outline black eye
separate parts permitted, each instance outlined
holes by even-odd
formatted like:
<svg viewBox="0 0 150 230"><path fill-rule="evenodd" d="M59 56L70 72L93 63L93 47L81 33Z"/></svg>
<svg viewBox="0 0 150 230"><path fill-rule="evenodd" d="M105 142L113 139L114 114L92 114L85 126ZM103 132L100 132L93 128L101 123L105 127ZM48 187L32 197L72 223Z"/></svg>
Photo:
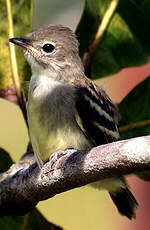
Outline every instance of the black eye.
<svg viewBox="0 0 150 230"><path fill-rule="evenodd" d="M49 53L51 53L55 48L56 47L52 44L48 43L46 44L42 47L44 52Z"/></svg>

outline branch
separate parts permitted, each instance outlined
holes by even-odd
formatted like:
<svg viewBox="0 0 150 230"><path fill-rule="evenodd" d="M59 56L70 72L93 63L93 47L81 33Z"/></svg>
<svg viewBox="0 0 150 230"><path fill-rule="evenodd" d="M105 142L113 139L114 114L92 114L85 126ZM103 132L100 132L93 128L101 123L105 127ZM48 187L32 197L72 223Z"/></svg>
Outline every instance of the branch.
<svg viewBox="0 0 150 230"><path fill-rule="evenodd" d="M21 84L18 71L18 67L17 62L15 49L14 44L13 44L9 42L10 54L10 60L12 72L12 79L14 83L16 92L16 94L18 101L18 105L19 105L23 115L25 121L27 126L28 126L27 119L26 104L26 100L23 89L21 85ZM6 0L7 12L8 17L9 33L9 38L13 38L14 36L13 22L12 15L11 4L10 0ZM7 97L7 99L12 99L11 97ZM7 91L10 92L10 90ZM16 100L15 101L16 103Z"/></svg>
<svg viewBox="0 0 150 230"><path fill-rule="evenodd" d="M122 132L124 132L132 130L136 128L141 128L142 127L149 126L150 124L150 119L147 119L147 120L135 122L130 124L124 125L119 127L119 133Z"/></svg>
<svg viewBox="0 0 150 230"><path fill-rule="evenodd" d="M144 137L139 137L107 144L92 148L91 150L85 151L77 151L73 153L66 151L66 155L57 160L52 169L50 167L50 162L46 163L40 171L34 160L33 154L27 154L17 163L11 166L11 167L8 171L1 174L0 179L0 216L9 215L19 215L27 213L30 210L40 201L50 198L62 192L85 185L92 182L106 178L142 171L150 169L150 136L142 136Z"/></svg>

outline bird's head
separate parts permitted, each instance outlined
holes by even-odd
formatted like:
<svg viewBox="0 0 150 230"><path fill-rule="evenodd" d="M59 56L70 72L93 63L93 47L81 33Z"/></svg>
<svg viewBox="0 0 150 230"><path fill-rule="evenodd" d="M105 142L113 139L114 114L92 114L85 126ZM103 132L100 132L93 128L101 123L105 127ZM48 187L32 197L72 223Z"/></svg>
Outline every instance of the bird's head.
<svg viewBox="0 0 150 230"><path fill-rule="evenodd" d="M82 69L82 65L78 54L78 42L75 35L72 31L72 30L66 27L59 25L49 25L40 28L34 31L29 33L25 36L21 38L11 38L10 41L11 42L23 48L25 57L31 66L33 72L34 71L39 71L46 70L50 72L58 72L63 71L70 68L77 65L77 69L78 68Z"/></svg>

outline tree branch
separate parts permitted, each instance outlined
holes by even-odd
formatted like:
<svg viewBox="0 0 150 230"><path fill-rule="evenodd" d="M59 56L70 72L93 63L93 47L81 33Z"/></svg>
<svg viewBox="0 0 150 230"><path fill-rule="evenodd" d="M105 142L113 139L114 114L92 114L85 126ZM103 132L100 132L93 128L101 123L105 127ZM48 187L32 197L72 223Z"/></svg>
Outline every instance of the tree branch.
<svg viewBox="0 0 150 230"><path fill-rule="evenodd" d="M142 171L150 169L150 136L142 136L144 137L139 137L107 144L99 146L87 151L77 151L73 153L66 151L66 155L57 160L52 169L50 166L50 162L46 163L41 170L38 167L34 162L34 158L32 153L24 155L24 157L17 163L11 166L11 167L8 171L1 174L0 179L0 216L9 215L18 215L27 213L30 210L40 201L50 198L62 192L85 185L92 182L106 178Z"/></svg>
<svg viewBox="0 0 150 230"><path fill-rule="evenodd" d="M119 133L122 132L124 132L129 131L134 129L143 127L148 126L150 125L150 119L145 120L141 121L140 121L125 125L118 127L119 129Z"/></svg>
<svg viewBox="0 0 150 230"><path fill-rule="evenodd" d="M26 105L26 100L23 89L21 85L21 83L18 71L18 67L17 62L15 49L14 44L13 44L9 42L10 54L10 60L12 72L12 79L14 83L15 87L18 104L19 105L23 115L25 122L28 128L27 116ZM13 21L12 17L11 2L10 0L6 0L7 12L8 17L9 33L9 38L13 38L14 36ZM7 97L7 99L12 99L11 97ZM9 90L8 92L10 92Z"/></svg>

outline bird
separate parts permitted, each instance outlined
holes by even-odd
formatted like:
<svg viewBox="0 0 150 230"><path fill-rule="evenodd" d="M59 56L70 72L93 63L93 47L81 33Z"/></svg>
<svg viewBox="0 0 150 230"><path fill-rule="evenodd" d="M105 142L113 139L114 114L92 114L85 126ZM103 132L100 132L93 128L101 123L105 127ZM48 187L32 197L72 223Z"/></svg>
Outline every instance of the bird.
<svg viewBox="0 0 150 230"><path fill-rule="evenodd" d="M62 151L69 149L86 150L93 147L119 140L119 135L117 126L118 118L118 111L117 107L111 100L103 88L94 83L91 79L86 76L83 64L79 55L79 43L75 34L70 28L60 25L56 25L50 24L39 28L22 37L11 38L9 41L23 48L24 55L32 69L32 75L30 80L27 107L27 113L29 129L29 134L36 160L40 168L51 158L53 154ZM136 200L130 191L124 177L123 176L113 177L108 178L110 179L105 179L92 185L102 189L107 189L120 214L125 216L131 219L136 217L136 212L138 205Z"/></svg>

